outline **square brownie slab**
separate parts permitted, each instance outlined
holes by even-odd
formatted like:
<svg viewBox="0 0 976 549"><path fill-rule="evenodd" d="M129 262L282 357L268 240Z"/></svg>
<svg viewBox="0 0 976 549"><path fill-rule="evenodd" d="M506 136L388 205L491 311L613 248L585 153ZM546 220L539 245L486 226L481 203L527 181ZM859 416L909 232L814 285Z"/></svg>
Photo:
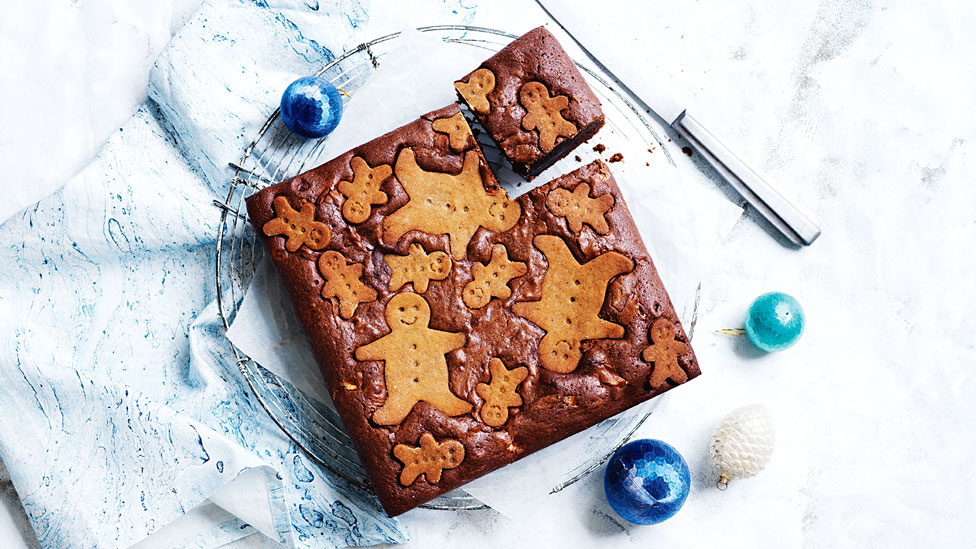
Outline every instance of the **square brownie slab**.
<svg viewBox="0 0 976 549"><path fill-rule="evenodd" d="M552 34L542 26L525 34L501 50L455 84L459 97L463 100L512 164L515 172L531 179L597 133L604 124L604 116L598 100L572 61Z"/></svg>
<svg viewBox="0 0 976 549"><path fill-rule="evenodd" d="M267 247L303 323L335 403L382 504L391 515L399 514L699 375L696 358L608 167L598 160L512 200L498 187L456 104L427 115L308 172L262 190L247 199L248 215Z"/></svg>

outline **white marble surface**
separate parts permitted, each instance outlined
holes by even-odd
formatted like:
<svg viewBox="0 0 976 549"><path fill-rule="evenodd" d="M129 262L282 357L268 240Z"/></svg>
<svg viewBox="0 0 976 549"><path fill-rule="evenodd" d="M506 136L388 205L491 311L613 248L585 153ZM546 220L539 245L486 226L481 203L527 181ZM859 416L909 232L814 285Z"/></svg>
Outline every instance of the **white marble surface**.
<svg viewBox="0 0 976 549"><path fill-rule="evenodd" d="M971 32L976 16L972 3L851 0L825 0L807 3L733 0L720 3L648 3L630 10L614 40L642 39L662 60L647 70L662 71L705 121L819 218L825 234L810 250L787 249L751 211L740 222L704 280L695 345L705 375L669 396L641 433L669 441L685 454L694 472L693 494L679 516L657 527L628 527L606 507L598 474L559 494L529 525L484 512L449 513L416 510L404 517L417 547L502 544L583 547L626 544L756 546L964 546L971 543L968 528L976 519L974 459L976 321L970 311L976 299L972 276L976 262L976 116L976 40ZM71 175L114 127L121 125L139 101L151 52L145 37L173 28L186 11L143 12L124 2L76 2L24 17L35 28L72 29L70 56L63 40L36 40L6 17L0 39L20 54L6 57L1 75L18 84L0 86L3 164L20 159L7 184L42 183L51 174ZM729 409L749 401L765 401L778 421L781 442L768 471L721 494L713 489L704 454L710 429ZM799 346L779 355L759 355L742 338L715 333L717 329L739 327L749 299L772 288L794 293L808 310L809 329ZM521 32L545 20L532 2L482 2L473 23ZM73 118L44 100L61 100L60 86L78 85L78 113L100 113ZM0 513L0 545L19 547L24 523ZM112 21L141 13L130 36L110 39ZM117 70L118 86L100 88L100 76ZM91 137L66 142L62 126ZM681 169L694 173L697 163L678 154ZM412 11L416 25L429 23L420 7ZM73 18L74 9L104 14ZM5 488L6 508L17 513Z"/></svg>

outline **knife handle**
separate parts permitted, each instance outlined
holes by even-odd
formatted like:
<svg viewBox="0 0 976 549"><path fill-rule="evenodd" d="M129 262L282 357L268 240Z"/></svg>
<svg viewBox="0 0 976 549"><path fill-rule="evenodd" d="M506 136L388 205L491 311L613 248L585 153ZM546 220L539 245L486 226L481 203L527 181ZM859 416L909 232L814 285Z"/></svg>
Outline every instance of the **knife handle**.
<svg viewBox="0 0 976 549"><path fill-rule="evenodd" d="M684 112L670 125L683 137L724 177L737 192L787 238L796 245L810 245L820 236L821 230L811 219L771 186L693 117Z"/></svg>

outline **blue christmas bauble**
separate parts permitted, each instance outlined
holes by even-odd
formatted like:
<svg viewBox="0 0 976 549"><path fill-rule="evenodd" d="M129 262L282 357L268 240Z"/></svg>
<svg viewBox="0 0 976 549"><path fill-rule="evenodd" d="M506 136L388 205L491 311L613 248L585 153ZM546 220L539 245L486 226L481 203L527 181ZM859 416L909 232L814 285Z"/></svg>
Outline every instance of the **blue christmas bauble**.
<svg viewBox="0 0 976 549"><path fill-rule="evenodd" d="M759 348L768 352L773 352L783 350L795 344L804 331L805 319L804 311L796 299L787 294L779 292L771 292L762 295L755 299L749 308L745 323L746 332L751 341Z"/></svg>
<svg viewBox="0 0 976 549"><path fill-rule="evenodd" d="M675 448L659 440L643 439L627 443L610 457L605 474L604 483L605 493L610 506L623 518L633 523L646 525L659 523L673 516L683 505L688 496L691 482L689 469L683 457Z"/></svg>
<svg viewBox="0 0 976 549"><path fill-rule="evenodd" d="M282 120L291 131L306 138L321 138L333 131L341 119L343 108L341 96L336 88L323 78L315 76L306 76L296 80L287 87L281 98L280 111Z"/></svg>

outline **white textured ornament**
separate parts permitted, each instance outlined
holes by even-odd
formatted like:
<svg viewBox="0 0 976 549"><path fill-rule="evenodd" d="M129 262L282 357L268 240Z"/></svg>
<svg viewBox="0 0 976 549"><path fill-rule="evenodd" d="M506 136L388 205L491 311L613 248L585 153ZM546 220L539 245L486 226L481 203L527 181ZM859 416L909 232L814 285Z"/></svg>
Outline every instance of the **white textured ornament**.
<svg viewBox="0 0 976 549"><path fill-rule="evenodd" d="M775 441L775 431L771 415L764 405L758 404L751 404L732 411L726 416L713 433L710 448L710 453L713 466L718 470L720 476L717 485L722 490L726 489L730 481L735 478L746 478L754 476L765 468L773 453Z"/></svg>

